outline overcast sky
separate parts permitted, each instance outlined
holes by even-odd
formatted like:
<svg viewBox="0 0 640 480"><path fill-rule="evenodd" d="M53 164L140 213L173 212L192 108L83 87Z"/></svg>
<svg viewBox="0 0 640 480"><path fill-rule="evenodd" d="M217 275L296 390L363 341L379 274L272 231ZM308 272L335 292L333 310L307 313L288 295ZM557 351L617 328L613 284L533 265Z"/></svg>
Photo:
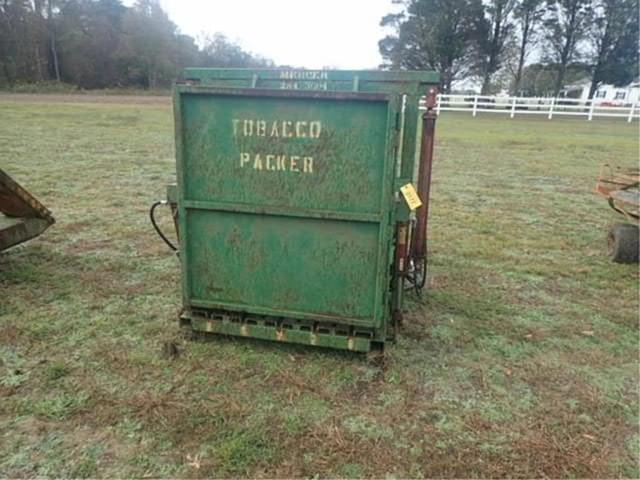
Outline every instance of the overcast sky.
<svg viewBox="0 0 640 480"><path fill-rule="evenodd" d="M344 69L361 69L376 68L382 61L378 51L378 41L386 34L379 24L382 16L397 9L390 0L161 0L161 4L183 33L196 37L204 33L222 33L249 51L274 60L276 64L317 69L324 67L334 67Z"/></svg>

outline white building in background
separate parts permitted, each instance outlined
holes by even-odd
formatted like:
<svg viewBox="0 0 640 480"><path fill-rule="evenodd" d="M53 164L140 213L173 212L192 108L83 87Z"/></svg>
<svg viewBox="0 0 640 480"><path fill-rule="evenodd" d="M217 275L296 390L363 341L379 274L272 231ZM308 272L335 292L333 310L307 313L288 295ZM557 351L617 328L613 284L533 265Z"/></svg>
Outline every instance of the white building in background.
<svg viewBox="0 0 640 480"><path fill-rule="evenodd" d="M636 80L625 87L616 87L612 85L600 85L594 94L593 99L597 104L616 106L628 105L636 103L640 101L640 81ZM590 80L585 80L566 86L560 93L560 97L578 99L586 101L588 98L590 86Z"/></svg>

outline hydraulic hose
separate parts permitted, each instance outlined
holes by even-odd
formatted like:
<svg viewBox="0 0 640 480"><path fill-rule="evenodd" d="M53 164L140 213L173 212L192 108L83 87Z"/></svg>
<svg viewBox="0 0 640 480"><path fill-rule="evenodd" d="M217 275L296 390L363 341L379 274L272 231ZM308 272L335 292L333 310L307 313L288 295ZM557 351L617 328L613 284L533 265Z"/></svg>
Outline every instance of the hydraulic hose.
<svg viewBox="0 0 640 480"><path fill-rule="evenodd" d="M176 246L169 240L161 230L157 224L155 218L155 209L160 205L164 205L168 203L165 201L156 201L151 207L149 212L149 216L152 224L154 228L157 233L161 238L168 246L174 252L178 250Z"/></svg>

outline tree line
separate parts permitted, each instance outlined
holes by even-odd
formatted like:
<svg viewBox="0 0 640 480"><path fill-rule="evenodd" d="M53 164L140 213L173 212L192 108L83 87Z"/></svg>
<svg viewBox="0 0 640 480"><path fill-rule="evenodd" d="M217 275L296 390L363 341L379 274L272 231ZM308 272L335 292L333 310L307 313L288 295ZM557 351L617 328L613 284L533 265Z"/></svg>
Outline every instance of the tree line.
<svg viewBox="0 0 640 480"><path fill-rule="evenodd" d="M443 91L450 92L454 83L464 80L479 81L483 95L506 88L513 93L524 95L557 95L566 83L587 77L591 79L590 97L602 83L625 85L638 76L639 0L393 0L401 7L399 12L387 15L380 22L392 32L378 43L384 62L382 68L438 70L442 75ZM219 33L197 40L181 33L156 0L139 0L128 8L119 0L0 0L0 86L51 80L69 83L83 88L130 87L154 88L168 86L185 66L238 67L274 67L273 61L251 54Z"/></svg>
<svg viewBox="0 0 640 480"><path fill-rule="evenodd" d="M181 34L157 0L139 0L131 7L124 6L120 0L0 0L0 86L53 80L69 83L83 88L130 87L156 88L170 85L184 66L253 67L268 67L274 65L270 60L250 54L219 33L197 41L191 36Z"/></svg>
<svg viewBox="0 0 640 480"><path fill-rule="evenodd" d="M394 32L379 41L379 49L387 68L416 69L432 69L441 72L444 92L450 92L454 82L470 79L479 81L483 95L507 88L511 93L526 95L558 95L567 82L590 78L590 99L601 84L626 85L638 76L639 0L393 0L402 7L399 12L386 15L380 23ZM528 62L535 56L536 62Z"/></svg>

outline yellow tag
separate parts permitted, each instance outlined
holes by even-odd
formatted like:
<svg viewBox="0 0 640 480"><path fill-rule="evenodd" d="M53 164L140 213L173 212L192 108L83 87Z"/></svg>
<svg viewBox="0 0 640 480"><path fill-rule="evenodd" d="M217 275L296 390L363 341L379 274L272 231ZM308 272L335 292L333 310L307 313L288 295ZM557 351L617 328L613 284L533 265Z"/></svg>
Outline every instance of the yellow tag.
<svg viewBox="0 0 640 480"><path fill-rule="evenodd" d="M414 210L422 206L422 203L414 187L410 182L400 188L402 194L404 198L410 209L410 210Z"/></svg>

